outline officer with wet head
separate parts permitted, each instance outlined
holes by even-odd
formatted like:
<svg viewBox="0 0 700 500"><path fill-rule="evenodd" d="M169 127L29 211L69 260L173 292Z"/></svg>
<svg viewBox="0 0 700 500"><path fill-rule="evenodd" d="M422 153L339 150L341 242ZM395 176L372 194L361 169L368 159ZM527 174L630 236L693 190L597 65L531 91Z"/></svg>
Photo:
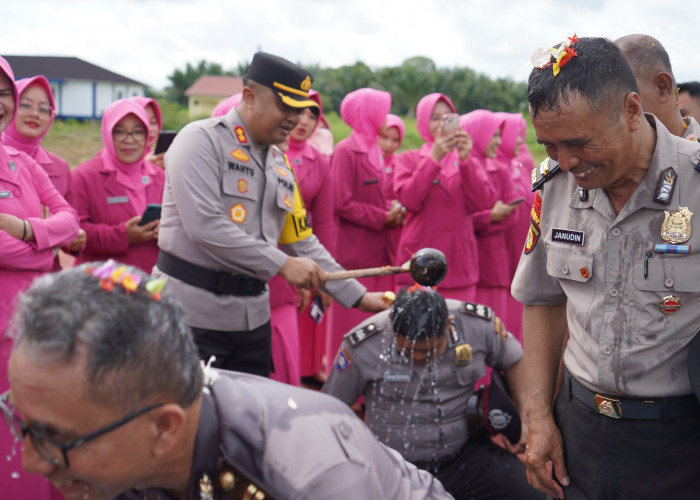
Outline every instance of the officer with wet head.
<svg viewBox="0 0 700 500"><path fill-rule="evenodd" d="M513 397L495 406L495 398L482 398L482 405L492 405L485 410L490 430L510 436L514 444L507 443L512 453L521 451L525 437L517 411L525 391L521 346L487 306L444 298L434 289L413 285L400 291L390 310L374 315L344 337L323 390L351 405L364 395L365 421L380 441L396 450L420 468L433 472L455 498L483 499L488 498L518 499L543 498L541 494L527 484L524 466L515 455L494 444L483 429L471 436L468 424L468 411L475 384L485 373L487 365L503 373Z"/></svg>
<svg viewBox="0 0 700 500"><path fill-rule="evenodd" d="M88 264L37 279L21 300L11 329L16 341L9 365L10 390L0 396L0 410L22 448L22 466L29 472L46 476L67 499L186 499L190 500L360 498L444 499L451 498L431 475L404 461L399 454L381 444L347 406L334 398L253 375L222 371L201 365L182 309L161 280L150 279L137 269L110 261Z"/></svg>

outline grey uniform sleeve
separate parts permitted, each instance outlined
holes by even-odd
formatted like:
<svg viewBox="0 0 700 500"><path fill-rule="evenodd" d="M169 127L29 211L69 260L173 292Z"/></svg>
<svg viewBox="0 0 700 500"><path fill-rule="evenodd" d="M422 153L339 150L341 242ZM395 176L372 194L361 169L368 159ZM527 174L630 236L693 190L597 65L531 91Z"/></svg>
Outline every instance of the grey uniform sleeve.
<svg viewBox="0 0 700 500"><path fill-rule="evenodd" d="M314 234L308 237L294 243L279 245L285 252L291 255L310 258L319 264L324 271L340 271L344 270L335 260L320 242ZM328 281L323 289L333 297L338 303L347 308L353 306L363 295L368 290L355 279L342 280Z"/></svg>
<svg viewBox="0 0 700 500"><path fill-rule="evenodd" d="M220 170L222 161L212 138L199 128L191 127L180 132L168 151L166 173L182 226L189 239L205 254L220 265L222 270L233 272L245 272L259 279L268 280L277 273L288 257L275 246L251 236L231 221L223 205L220 183Z"/></svg>
<svg viewBox="0 0 700 500"><path fill-rule="evenodd" d="M486 364L494 368L505 371L521 359L523 355L522 346L518 341L511 333L506 331L500 332L495 323L496 317L489 322L483 322L481 328L485 337L486 355Z"/></svg>
<svg viewBox="0 0 700 500"><path fill-rule="evenodd" d="M338 352L335 357L333 363L328 370L328 377L321 391L339 399L349 405L353 405L363 393L367 382L359 361L357 352L350 347L346 340L343 340Z"/></svg>

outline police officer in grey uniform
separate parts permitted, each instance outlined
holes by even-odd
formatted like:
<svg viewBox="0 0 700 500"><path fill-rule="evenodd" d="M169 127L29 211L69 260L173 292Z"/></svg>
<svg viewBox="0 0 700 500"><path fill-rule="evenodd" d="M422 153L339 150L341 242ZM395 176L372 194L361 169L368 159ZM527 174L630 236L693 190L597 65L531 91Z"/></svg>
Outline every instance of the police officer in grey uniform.
<svg viewBox="0 0 700 500"><path fill-rule="evenodd" d="M541 185L532 210L530 230L512 287L513 296L524 304L524 332L528 395L526 406L529 429L526 462L530 483L557 498L582 499L696 498L698 491L697 473L700 469L700 407L692 392L687 369L688 347L700 326L700 256L700 232L692 230L692 215L700 210L700 145L672 135L655 116L643 113L635 78L620 49L603 38L584 38L555 46L540 59L535 54L528 87L531 119L539 140L550 156L532 173L537 185ZM554 407L556 378L567 330L571 333L563 357L567 373ZM550 55L569 48L576 53L555 73ZM553 461L553 473L546 465Z"/></svg>
<svg viewBox="0 0 700 500"><path fill-rule="evenodd" d="M483 432L471 435L467 424L468 401L473 394L475 382L485 374L487 365L503 371L517 403L524 392L520 345L487 306L445 299L432 289L414 287L400 291L390 311L385 311L371 317L345 336L323 389L351 406L363 394L366 423L380 441L396 450L417 466L433 472L455 498L498 498L511 499L544 497L527 484L523 464L513 455L492 443ZM509 413L490 414L493 426L501 428L517 418L517 409Z"/></svg>
<svg viewBox="0 0 700 500"><path fill-rule="evenodd" d="M170 277L169 286L183 304L203 360L216 355L215 366L267 376L271 370L269 297L266 282L277 273L297 287L319 287L325 284L325 272L342 269L312 234L293 171L277 145L284 141L296 124L302 109L318 105L307 97L312 81L308 72L284 59L261 52L256 54L246 73L241 104L224 116L193 122L181 130L166 154L166 179L159 236L160 255L153 275ZM324 289L344 307L356 307L374 313L387 307L380 292L365 293L366 289L355 280L331 281Z"/></svg>
<svg viewBox="0 0 700 500"><path fill-rule="evenodd" d="M672 134L691 140L697 141L700 136L700 124L692 117L682 117L678 105L678 88L673 73L669 56L662 44L656 39L648 35L640 34L635 34L622 37L616 40L615 44L622 50L635 76L639 89L640 97L644 111L655 115Z"/></svg>
<svg viewBox="0 0 700 500"><path fill-rule="evenodd" d="M37 280L23 298L15 318L16 345L9 364L10 391L0 396L0 408L15 435L24 442L22 464L29 472L43 474L67 497L87 500L120 498L213 500L229 498L264 499L355 499L359 498L442 499L452 498L432 475L409 464L397 453L381 444L347 406L335 398L252 375L202 368L182 310L167 289L159 292L160 283L134 268L110 262L85 265Z"/></svg>

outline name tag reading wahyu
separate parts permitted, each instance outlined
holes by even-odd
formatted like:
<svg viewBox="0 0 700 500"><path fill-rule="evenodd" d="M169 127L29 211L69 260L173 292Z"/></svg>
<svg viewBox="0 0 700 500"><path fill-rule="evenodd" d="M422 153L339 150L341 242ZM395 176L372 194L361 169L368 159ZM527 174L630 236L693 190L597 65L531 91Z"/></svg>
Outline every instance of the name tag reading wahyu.
<svg viewBox="0 0 700 500"><path fill-rule="evenodd" d="M552 241L555 242L565 243L580 246L584 246L584 232L566 229L556 228L552 228Z"/></svg>
<svg viewBox="0 0 700 500"><path fill-rule="evenodd" d="M113 197L107 197L107 203L111 205L112 204L122 204L130 202L128 196L115 196Z"/></svg>

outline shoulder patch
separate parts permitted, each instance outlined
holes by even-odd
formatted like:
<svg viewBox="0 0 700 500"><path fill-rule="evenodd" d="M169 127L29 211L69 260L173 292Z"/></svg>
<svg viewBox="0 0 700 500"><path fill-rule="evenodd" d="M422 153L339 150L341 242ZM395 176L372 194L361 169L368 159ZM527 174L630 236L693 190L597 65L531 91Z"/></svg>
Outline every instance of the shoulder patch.
<svg viewBox="0 0 700 500"><path fill-rule="evenodd" d="M524 249L524 253L526 254L531 252L539 240L541 230L540 225L542 205L542 200L539 191L534 194L535 196L531 210L529 229L526 239Z"/></svg>
<svg viewBox="0 0 700 500"><path fill-rule="evenodd" d="M490 307L485 305L467 302L463 302L460 308L460 311L465 314L472 316L474 316L487 321L491 321L493 317L493 312Z"/></svg>
<svg viewBox="0 0 700 500"><path fill-rule="evenodd" d="M538 191L547 182L552 179L555 175L561 171L558 163L547 157L541 162L539 166L534 168L531 173L532 192Z"/></svg>
<svg viewBox="0 0 700 500"><path fill-rule="evenodd" d="M501 336L504 341L507 341L508 338L505 326L498 316L494 316L494 329L496 334Z"/></svg>
<svg viewBox="0 0 700 500"><path fill-rule="evenodd" d="M363 327L353 331L347 334L345 338L351 346L355 347L382 330L373 323L369 323Z"/></svg>

